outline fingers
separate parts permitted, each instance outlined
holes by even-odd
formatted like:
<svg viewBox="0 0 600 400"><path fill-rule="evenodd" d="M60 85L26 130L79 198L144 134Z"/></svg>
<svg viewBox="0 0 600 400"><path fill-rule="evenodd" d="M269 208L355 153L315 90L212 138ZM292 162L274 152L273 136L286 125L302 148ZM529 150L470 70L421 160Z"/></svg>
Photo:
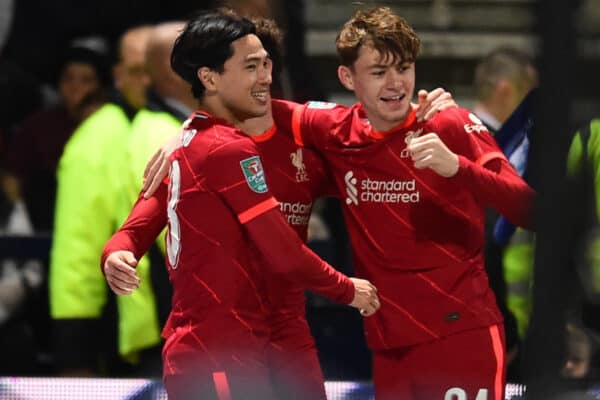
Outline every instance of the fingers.
<svg viewBox="0 0 600 400"><path fill-rule="evenodd" d="M381 306L379 300L375 298L365 307L360 309L360 314L365 317L371 316L377 312Z"/></svg>
<svg viewBox="0 0 600 400"><path fill-rule="evenodd" d="M146 191L148 188L150 179L148 177L152 175L154 170L157 168L156 166L158 158L160 157L161 151L161 150L156 151L150 160L146 165L144 172L144 181L142 189L142 191Z"/></svg>
<svg viewBox="0 0 600 400"><path fill-rule="evenodd" d="M425 103L428 94L429 93L425 90L422 89L418 91L418 104L421 105L424 101Z"/></svg>
<svg viewBox="0 0 600 400"><path fill-rule="evenodd" d="M411 153L417 153L426 149L431 148L439 144L440 140L436 133L429 133L428 134L414 138L410 142L407 146L407 150Z"/></svg>
<svg viewBox="0 0 600 400"><path fill-rule="evenodd" d="M442 88L437 88L430 92L421 89L418 93L418 109L417 107L416 115L418 122L426 121L430 119L438 112L448 107L441 108L441 106L444 102L452 99L451 94Z"/></svg>
<svg viewBox="0 0 600 400"><path fill-rule="evenodd" d="M442 88L436 88L428 93L426 97L426 100L432 102L437 99L438 99L442 96L444 96L447 92Z"/></svg>
<svg viewBox="0 0 600 400"><path fill-rule="evenodd" d="M156 191L162 182L169 172L169 163L167 158L163 158L156 168L150 171L149 175L146 180L148 182L147 188L144 192L144 198L150 198Z"/></svg>
<svg viewBox="0 0 600 400"><path fill-rule="evenodd" d="M453 99L452 99L448 93L444 93L443 97L449 97L449 99L444 99L439 101L434 104L427 110L426 109L423 116L423 120L429 120L437 113L447 108L453 107L457 106Z"/></svg>
<svg viewBox="0 0 600 400"><path fill-rule="evenodd" d="M430 166L432 161L433 161L433 151L431 150L427 150L425 151L424 151L414 155L413 158L415 168L419 169L423 169L428 167Z"/></svg>
<svg viewBox="0 0 600 400"><path fill-rule="evenodd" d="M137 286L125 284L122 282L112 279L108 279L107 277L107 282L109 286L114 293L118 295L128 295L132 293L136 288L137 290Z"/></svg>
<svg viewBox="0 0 600 400"><path fill-rule="evenodd" d="M126 285L139 286L140 280L136 274L135 270L131 271L125 269L121 267L110 266L105 269L106 273L107 279L115 280L116 281L121 282Z"/></svg>
<svg viewBox="0 0 600 400"><path fill-rule="evenodd" d="M362 279L352 278L355 288L355 295L354 299L350 305L360 310L361 315L366 316L372 315L379 309L380 305L376 287L368 281Z"/></svg>
<svg viewBox="0 0 600 400"><path fill-rule="evenodd" d="M140 286L140 280L137 274L135 268L133 268L137 263L135 257L131 252L123 251L119 251L109 255L104 266L104 270L107 282L109 286L116 294L127 295Z"/></svg>

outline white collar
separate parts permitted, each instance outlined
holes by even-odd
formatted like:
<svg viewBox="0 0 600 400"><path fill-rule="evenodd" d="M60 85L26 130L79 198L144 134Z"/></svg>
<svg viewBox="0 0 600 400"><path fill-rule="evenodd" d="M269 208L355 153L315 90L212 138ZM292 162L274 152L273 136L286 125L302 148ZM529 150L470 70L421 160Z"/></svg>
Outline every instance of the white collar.
<svg viewBox="0 0 600 400"><path fill-rule="evenodd" d="M473 111L477 116L479 118L483 121L485 125L489 126L493 131L497 131L501 128L502 124L492 115L483 107L477 105L473 107Z"/></svg>

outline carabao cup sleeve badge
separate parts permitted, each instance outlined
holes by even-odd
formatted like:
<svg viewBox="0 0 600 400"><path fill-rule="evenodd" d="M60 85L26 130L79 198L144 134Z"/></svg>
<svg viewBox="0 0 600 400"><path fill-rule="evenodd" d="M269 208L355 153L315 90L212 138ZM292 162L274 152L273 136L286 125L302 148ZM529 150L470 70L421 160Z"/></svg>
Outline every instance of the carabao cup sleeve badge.
<svg viewBox="0 0 600 400"><path fill-rule="evenodd" d="M257 193L264 193L268 191L264 172L262 164L259 156L254 156L240 161L240 165L247 183L251 190Z"/></svg>

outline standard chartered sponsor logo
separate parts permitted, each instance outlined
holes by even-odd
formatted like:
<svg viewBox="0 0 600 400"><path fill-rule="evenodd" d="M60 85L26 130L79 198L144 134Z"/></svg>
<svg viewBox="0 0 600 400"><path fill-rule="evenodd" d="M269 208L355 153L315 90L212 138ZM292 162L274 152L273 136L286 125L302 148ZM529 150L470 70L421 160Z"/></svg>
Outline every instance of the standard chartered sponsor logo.
<svg viewBox="0 0 600 400"><path fill-rule="evenodd" d="M407 180L381 180L363 179L359 181L354 175L353 171L348 171L344 177L347 195L346 202L349 205L353 204L357 206L359 202L368 203L418 203L420 200L420 193L417 189L415 179Z"/></svg>
<svg viewBox="0 0 600 400"><path fill-rule="evenodd" d="M289 225L308 225L309 220L312 207L312 202L307 203L303 203L299 202L293 203L282 202L280 205L280 210L284 215Z"/></svg>
<svg viewBox="0 0 600 400"><path fill-rule="evenodd" d="M346 191L347 195L346 202L348 205L353 204L358 205L358 191L356 186L357 180L354 176L353 171L349 171L345 174L344 178L346 185Z"/></svg>

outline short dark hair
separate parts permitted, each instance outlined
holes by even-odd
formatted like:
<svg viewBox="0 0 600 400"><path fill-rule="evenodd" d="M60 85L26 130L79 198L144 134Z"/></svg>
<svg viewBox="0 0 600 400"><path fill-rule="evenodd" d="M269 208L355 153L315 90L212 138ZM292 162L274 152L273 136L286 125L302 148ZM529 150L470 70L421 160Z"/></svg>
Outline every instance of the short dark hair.
<svg viewBox="0 0 600 400"><path fill-rule="evenodd" d="M264 48L268 53L273 63L273 75L278 76L283 67L283 60L284 56L283 47L283 34L281 30L273 19L258 17L254 17L250 19L254 24L256 28L256 34L261 41Z"/></svg>
<svg viewBox="0 0 600 400"><path fill-rule="evenodd" d="M203 11L187 23L184 29L175 42L171 56L171 67L178 75L191 84L194 97L201 100L205 92L205 88L197 76L198 69L206 67L219 72L223 72L225 63L233 54L232 42L247 35L256 33L256 28L250 20L239 16L231 10L220 9L209 11Z"/></svg>

